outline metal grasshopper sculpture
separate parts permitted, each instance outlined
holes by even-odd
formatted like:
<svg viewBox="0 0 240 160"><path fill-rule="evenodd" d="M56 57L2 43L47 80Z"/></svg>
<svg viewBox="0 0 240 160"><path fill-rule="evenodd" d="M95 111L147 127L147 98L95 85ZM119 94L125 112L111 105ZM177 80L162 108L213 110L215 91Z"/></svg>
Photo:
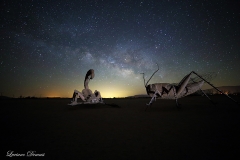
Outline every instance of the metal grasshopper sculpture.
<svg viewBox="0 0 240 160"><path fill-rule="evenodd" d="M140 73L143 74L144 83L146 90L147 94L151 97L152 97L149 103L147 104L148 106L152 104L155 99L156 102L156 98L167 99L175 99L176 103L176 105L179 109L178 99L194 93L199 90L212 102L213 102L201 89L202 85L203 87L204 82L208 83L208 84L221 93L225 95L236 103L238 104L238 102L233 99L229 96L225 94L214 86L201 76L195 72L193 71L191 72L187 75L177 84L164 83L160 83L148 84L148 83L156 72L159 70L159 67L157 63L158 68L152 75L147 82L146 84L145 81L144 73ZM197 78L191 78L192 75L196 75L198 80L196 81L195 79ZM146 110L148 107L145 109Z"/></svg>
<svg viewBox="0 0 240 160"><path fill-rule="evenodd" d="M90 104L103 103L101 95L99 91L95 90L94 94L89 88L88 84L91 78L92 79L93 79L95 75L93 69L90 69L86 74L84 82L84 88L86 88L81 91L83 92L79 92L79 91L75 89L73 93L73 97L72 97L73 99L71 103L69 105L86 104ZM78 97L79 99L80 97L83 102L77 102Z"/></svg>

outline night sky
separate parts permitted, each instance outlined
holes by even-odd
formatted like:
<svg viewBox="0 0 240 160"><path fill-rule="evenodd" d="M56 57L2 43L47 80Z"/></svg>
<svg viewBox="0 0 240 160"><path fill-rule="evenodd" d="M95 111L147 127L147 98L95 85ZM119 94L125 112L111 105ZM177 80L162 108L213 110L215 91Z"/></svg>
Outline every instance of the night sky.
<svg viewBox="0 0 240 160"><path fill-rule="evenodd" d="M239 2L215 0L210 1L206 0L197 1L187 0L144 0L140 1L92 0L83 0L69 1L53 0L49 1L37 0L1 0L1 4L0 65L0 91L2 95L14 97L24 96L47 97L71 97L74 89L82 91L85 75L89 69L94 69L95 73L94 79L90 81L89 86L92 91L96 90L100 91L103 97L122 97L140 94L146 94L141 73L145 73L147 80L157 68L156 63L158 63L160 68L153 78L150 83L162 82L175 83L179 82L184 76L192 71L202 74L212 71L218 74L211 82L216 86L229 86L240 85L240 17Z"/></svg>

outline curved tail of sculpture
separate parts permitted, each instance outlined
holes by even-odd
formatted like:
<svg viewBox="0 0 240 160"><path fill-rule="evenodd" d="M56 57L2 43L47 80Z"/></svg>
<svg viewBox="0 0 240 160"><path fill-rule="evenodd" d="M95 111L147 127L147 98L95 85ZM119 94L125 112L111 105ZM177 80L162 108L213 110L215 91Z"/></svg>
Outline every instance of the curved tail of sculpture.
<svg viewBox="0 0 240 160"><path fill-rule="evenodd" d="M94 72L93 68L92 70L91 68L86 74L84 82L84 87L85 89L89 89L88 84L91 78L92 79L93 79L95 75Z"/></svg>

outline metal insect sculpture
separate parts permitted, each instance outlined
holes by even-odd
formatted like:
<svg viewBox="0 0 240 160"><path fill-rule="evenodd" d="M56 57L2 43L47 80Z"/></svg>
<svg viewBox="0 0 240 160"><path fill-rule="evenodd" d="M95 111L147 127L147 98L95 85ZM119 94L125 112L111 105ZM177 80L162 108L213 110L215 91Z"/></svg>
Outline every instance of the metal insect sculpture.
<svg viewBox="0 0 240 160"><path fill-rule="evenodd" d="M79 91L75 89L73 93L73 97L72 97L73 99L70 104L67 105L87 104L90 104L103 103L103 101L101 95L99 91L95 90L94 94L89 88L88 84L90 81L90 80L94 78L95 74L94 75L94 70L92 69L90 69L86 74L84 82L84 88L86 88L81 91L83 92L79 92ZM80 97L83 102L77 102L78 97L79 99Z"/></svg>
<svg viewBox="0 0 240 160"><path fill-rule="evenodd" d="M178 99L194 93L199 90L213 103L213 102L201 89L204 83L205 82L221 93L225 95L236 103L238 104L239 103L226 94L225 94L213 85L200 75L193 71L188 74L177 84L164 83L160 83L148 84L148 83L154 75L159 69L159 67L157 63L158 68L152 75L147 82L146 84L145 81L144 73L140 73L143 74L144 83L146 90L147 94L151 97L152 97L150 101L147 105L150 106L156 98L165 99L175 99L176 103L176 105L179 109ZM197 76L193 78L190 77L193 75ZM147 108L144 110L147 110L148 106Z"/></svg>

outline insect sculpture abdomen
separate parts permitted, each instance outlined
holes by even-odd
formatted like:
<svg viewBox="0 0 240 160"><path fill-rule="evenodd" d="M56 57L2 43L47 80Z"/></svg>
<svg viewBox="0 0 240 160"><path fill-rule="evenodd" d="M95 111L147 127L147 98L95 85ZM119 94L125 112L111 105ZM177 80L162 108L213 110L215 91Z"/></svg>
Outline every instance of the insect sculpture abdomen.
<svg viewBox="0 0 240 160"><path fill-rule="evenodd" d="M186 85L186 86L182 91L181 93L177 95L177 98L185 97L186 96L192 94L201 89L201 88L204 83L204 81L199 81L201 82L197 82Z"/></svg>

